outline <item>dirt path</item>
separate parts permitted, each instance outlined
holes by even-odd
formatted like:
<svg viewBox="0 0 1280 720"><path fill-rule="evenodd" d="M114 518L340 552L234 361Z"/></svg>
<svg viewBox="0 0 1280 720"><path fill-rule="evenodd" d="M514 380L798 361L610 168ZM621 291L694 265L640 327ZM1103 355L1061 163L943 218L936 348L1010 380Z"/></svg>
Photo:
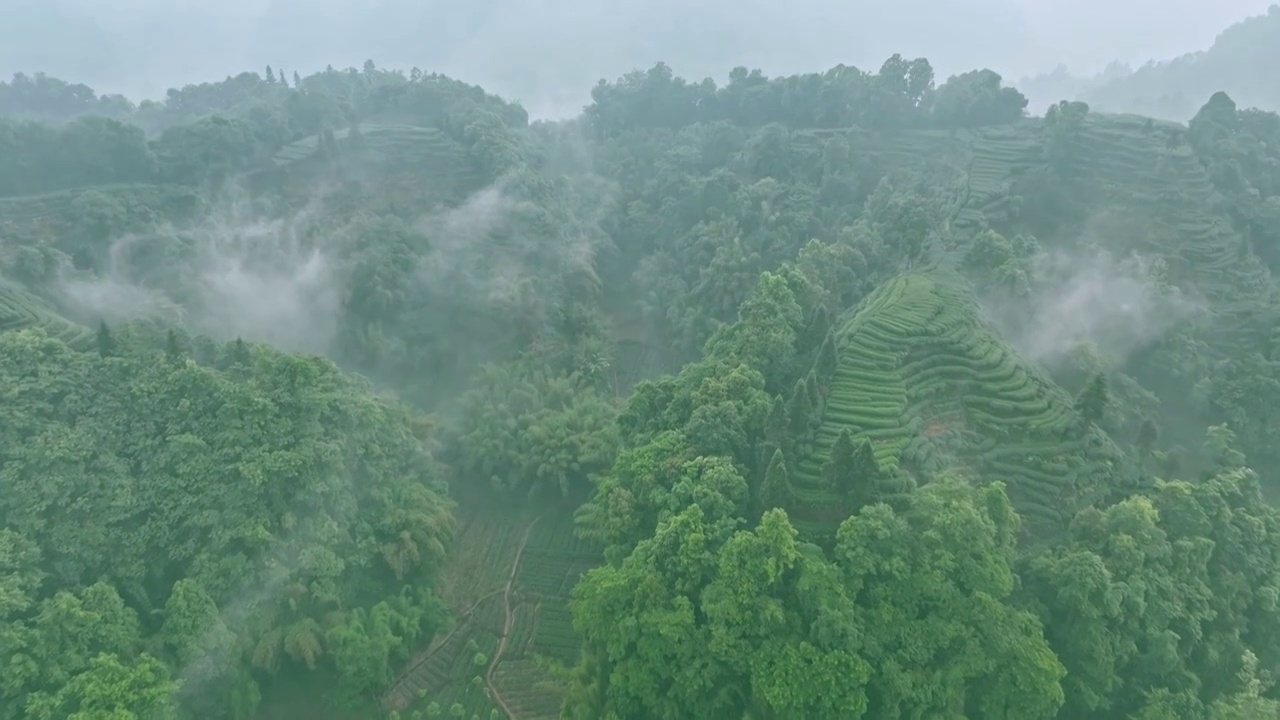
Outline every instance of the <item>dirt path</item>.
<svg viewBox="0 0 1280 720"><path fill-rule="evenodd" d="M480 604L503 591L498 589L486 594L457 614L458 620L450 632L430 643L428 647L413 658L384 694L383 704L388 706L394 695L403 690L403 686L410 680L417 669L430 660L437 650L448 642L460 629L466 625L465 620Z"/></svg>
<svg viewBox="0 0 1280 720"><path fill-rule="evenodd" d="M541 519L540 515L529 522L516 550L516 556L511 563L511 570L507 575L507 584L501 589L486 593L457 615L457 621L444 637L436 639L423 651L418 654L383 694L383 707L401 710L414 700L420 688L414 687L419 671L460 630L467 625L467 620L480 604L500 593L503 597L503 612L504 616L502 634L485 675L485 681L494 700L510 718L516 716L493 683L493 675L507 647L507 639L511 633L511 627L515 620L515 614L512 610L511 595L516 583L516 574L520 567L520 558L525 555L525 547L534 526Z"/></svg>
<svg viewBox="0 0 1280 720"><path fill-rule="evenodd" d="M514 617L511 600L515 580L523 553L534 525L539 521L541 515L530 521L516 551L506 584L503 588L486 593L457 615L457 621L449 633L435 640L412 660L406 668L383 694L382 705L390 709L401 710L413 701L419 688L412 687L417 677L417 671L432 659L435 654L458 632L467 625L468 618L481 604L499 594L504 597L504 625L499 644L484 677L494 700L510 718L515 716L493 684L492 678L503 653L512 628Z"/></svg>
<svg viewBox="0 0 1280 720"><path fill-rule="evenodd" d="M537 516L527 527L515 557L504 592L504 627L497 647L485 676L485 682L491 694L492 699L497 703L508 718L515 720L516 716L493 682L493 676L505 650L512 630L514 615L511 598L521 559L531 532L542 516Z"/></svg>

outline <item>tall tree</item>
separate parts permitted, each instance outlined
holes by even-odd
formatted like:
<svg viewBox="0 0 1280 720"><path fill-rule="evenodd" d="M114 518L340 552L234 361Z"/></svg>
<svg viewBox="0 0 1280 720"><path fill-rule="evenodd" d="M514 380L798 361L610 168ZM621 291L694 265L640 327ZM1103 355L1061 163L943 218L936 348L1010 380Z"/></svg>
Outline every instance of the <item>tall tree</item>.
<svg viewBox="0 0 1280 720"><path fill-rule="evenodd" d="M1104 419L1107 406L1110 402L1110 398L1106 374L1099 372L1092 376L1081 391L1076 400L1076 408L1082 421L1086 424L1097 424Z"/></svg>
<svg viewBox="0 0 1280 720"><path fill-rule="evenodd" d="M782 449L777 449L772 456L759 490L758 504L762 512L775 507L786 507L791 504L794 492L792 488Z"/></svg>

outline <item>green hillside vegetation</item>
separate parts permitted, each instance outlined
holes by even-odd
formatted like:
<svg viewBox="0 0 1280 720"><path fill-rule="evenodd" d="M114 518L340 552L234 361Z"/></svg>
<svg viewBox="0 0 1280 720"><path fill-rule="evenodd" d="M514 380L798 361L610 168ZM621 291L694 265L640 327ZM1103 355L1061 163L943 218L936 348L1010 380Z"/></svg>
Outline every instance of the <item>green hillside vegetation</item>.
<svg viewBox="0 0 1280 720"><path fill-rule="evenodd" d="M1089 427L1082 428L1071 397L1005 345L993 331L978 321L976 305L955 282L923 275L904 275L875 290L835 333L839 361L826 384L819 422L810 442L803 445L791 476L796 499L790 508L797 522L814 512L840 519L849 512L846 491L826 483L823 474L838 436L846 430L854 442L870 441L880 472L908 474L919 484L941 472L1005 482L1011 499L1034 533L1057 525L1094 500L1107 475L1103 454L1091 448Z"/></svg>
<svg viewBox="0 0 1280 720"><path fill-rule="evenodd" d="M88 328L69 321L54 311L40 298L25 291L8 281L0 281L0 332L18 331L28 329L38 329L49 337L59 340L76 349L88 349L92 344L94 335Z"/></svg>
<svg viewBox="0 0 1280 720"><path fill-rule="evenodd" d="M362 123L328 133L309 136L282 147L271 160L275 166L288 171L291 177L301 174L304 182L308 179L306 172L298 165L323 166L331 156L341 154L351 163L358 163L364 176L403 173L408 173L420 192L425 189L459 200L484 186L485 168L476 159L468 155L467 148L438 128L373 122Z"/></svg>
<svg viewBox="0 0 1280 720"><path fill-rule="evenodd" d="M66 717L78 708L117 708L156 714L252 714L269 679L311 669L327 676L332 702L351 703L390 680L391 667L405 660L422 632L429 634L443 616L431 590L453 530L452 505L415 435L410 414L340 374L330 362L230 342L210 368L194 364L172 335L165 352L128 333L101 335L94 350L80 352L36 329L0 333L0 373L5 387L0 545L5 571L3 654L10 661L1 686L3 717ZM136 688L148 698L146 708L124 705L123 688ZM175 694L179 682L202 692Z"/></svg>
<svg viewBox="0 0 1280 720"><path fill-rule="evenodd" d="M344 128L333 132L332 137L347 148L380 154L385 160L416 161L458 162L465 154L465 150L438 129L405 125L373 123L363 123L355 126L356 131L353 135L352 128ZM285 146L274 156L273 161L277 166L284 166L316 155L321 145L321 135L313 135Z"/></svg>
<svg viewBox="0 0 1280 720"><path fill-rule="evenodd" d="M517 508L479 513L475 506L464 506L453 559L443 572L443 599L454 611L454 625L415 657L382 697L386 708L401 711L410 706L424 712L423 698L447 708L458 702L469 712L485 717L495 708L512 717L557 718L564 691L554 669L576 662L581 640L573 625L568 603L570 590L584 571L598 564L599 549L575 537L570 515L552 510L538 513Z"/></svg>
<svg viewBox="0 0 1280 720"><path fill-rule="evenodd" d="M725 83L682 79L663 63L597 85L581 117L531 124L522 107L440 74L349 68L300 77L248 73L178 90L140 107L45 77L1 89L0 158L0 619L0 719L241 720L447 717L528 720L976 718L999 720L1228 720L1280 717L1280 607L1280 425L1280 284L1280 119L1210 93L1189 125L1100 112L1066 100L1031 118L1025 97L988 69L937 80L927 60L894 55L872 72L848 66L779 78L735 67Z"/></svg>
<svg viewBox="0 0 1280 720"><path fill-rule="evenodd" d="M6 242L0 249L0 266L4 267L6 275L38 287L48 284L59 271L72 266L102 268L106 263L110 242L129 233L143 231L164 224L189 222L203 214L205 203L199 195L188 188L172 185L104 185L90 188L16 197L0 198L0 235Z"/></svg>

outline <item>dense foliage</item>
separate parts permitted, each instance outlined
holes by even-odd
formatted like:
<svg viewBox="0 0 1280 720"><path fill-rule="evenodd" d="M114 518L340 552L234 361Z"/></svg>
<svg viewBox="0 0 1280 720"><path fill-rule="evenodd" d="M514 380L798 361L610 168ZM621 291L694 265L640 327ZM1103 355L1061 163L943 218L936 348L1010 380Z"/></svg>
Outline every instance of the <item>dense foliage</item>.
<svg viewBox="0 0 1280 720"><path fill-rule="evenodd" d="M1189 126L1100 113L1076 101L1027 118L1025 98L987 69L936 82L928 61L892 56L875 74L848 67L778 79L735 68L724 86L678 78L663 64L597 85L581 118L530 125L523 109L447 77L364 68L289 79L271 72L172 91L165 102L137 106L41 75L0 86L0 478L0 717L252 718L315 712L295 695L322 696L329 712L540 718L1064 718L1229 720L1278 716L1280 581L1276 401L1280 400L1275 271L1280 257L1280 119L1212 93Z"/></svg>
<svg viewBox="0 0 1280 720"><path fill-rule="evenodd" d="M136 688L157 705L165 703L176 679L182 687L173 704L205 717L246 717L257 703L259 678L322 666L345 692L357 695L386 682L390 671L441 619L431 586L452 537L451 509L433 462L424 451L411 416L340 375L331 363L231 343L206 367L177 352L167 354L104 329L98 352L81 353L33 332L0 335L0 371L6 391L3 429L3 540L5 572L4 717L61 717L59 708L102 707L93 697L113 684Z"/></svg>

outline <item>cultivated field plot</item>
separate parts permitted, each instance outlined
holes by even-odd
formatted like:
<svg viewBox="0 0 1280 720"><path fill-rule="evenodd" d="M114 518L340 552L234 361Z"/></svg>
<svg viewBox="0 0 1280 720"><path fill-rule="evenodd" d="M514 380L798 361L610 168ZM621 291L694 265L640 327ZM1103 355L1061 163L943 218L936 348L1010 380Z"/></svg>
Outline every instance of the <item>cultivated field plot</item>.
<svg viewBox="0 0 1280 720"><path fill-rule="evenodd" d="M569 593L580 574L600 561L600 552L573 535L572 514L566 511L508 510L464 506L460 511L460 531L452 560L442 576L442 596L456 614L455 628L434 640L410 665L384 697L384 704L407 717L434 701L446 713L455 703L463 707L465 717L498 715L523 720L556 718L563 694L547 663L570 665L577 660L581 641L573 629L568 604Z"/></svg>
<svg viewBox="0 0 1280 720"><path fill-rule="evenodd" d="M797 133L798 142L816 146L832 137L842 136L861 157L869 158L880 172L908 171L926 181L920 189L937 195L938 205L945 208L947 223L957 229L975 228L1009 219L1013 182L1019 174L1044 163L1040 122L1029 120L1020 123L969 130L913 130L886 132L870 132L862 130L821 130Z"/></svg>
<svg viewBox="0 0 1280 720"><path fill-rule="evenodd" d="M1029 522L1059 522L1075 511L1094 484L1102 459L1092 459L1086 438L1076 433L1072 399L1031 365L1023 361L978 319L976 307L958 284L928 275L908 275L891 281L869 296L840 329L838 362L812 453L801 461L793 478L799 504L792 512L800 529L821 534L834 528L828 509L841 505L821 483L821 469L839 432L846 427L858 438L870 439L881 466L903 468L920 479L940 471L966 472L987 481L1005 481L1012 500Z"/></svg>
<svg viewBox="0 0 1280 720"><path fill-rule="evenodd" d="M77 349L86 349L93 342L93 333L86 327L70 322L53 311L40 299L5 281L0 281L0 332L13 331L36 327L52 337L59 339Z"/></svg>
<svg viewBox="0 0 1280 720"><path fill-rule="evenodd" d="M1192 291L1207 302L1215 320L1202 328L1206 340L1229 356L1237 346L1255 335L1256 308L1271 303L1270 271L1224 214L1214 214L1214 190L1208 174L1188 143L1183 126L1129 115L1090 115L1072 147L1073 171L1104 188L1109 202L1136 220L1134 230L1126 235L1147 235L1147 243L1134 247L1121 233L1113 240L1118 254L1132 250L1162 259L1169 269L1170 281Z"/></svg>
<svg viewBox="0 0 1280 720"><path fill-rule="evenodd" d="M100 234L103 227L114 228L119 232L153 226L164 221L178 222L202 210L203 202L192 189L177 185L124 184L120 185L104 185L37 195L0 199L0 235L9 243L29 246L43 244L66 248L68 238Z"/></svg>
<svg viewBox="0 0 1280 720"><path fill-rule="evenodd" d="M1012 183L1018 175L1043 163L1043 149L1039 137L1040 129L1037 123L1020 123L1012 125L977 129L969 136L964 200L953 219L953 224L958 228L979 226L987 222L998 222L1008 219L1012 200Z"/></svg>
<svg viewBox="0 0 1280 720"><path fill-rule="evenodd" d="M411 177L414 182L467 192L478 189L482 182L482 171L462 145L437 128L391 123L366 122L360 125L361 146L357 153L360 161L379 165L379 174L400 175L397 170L412 170L411 176L399 178L403 181ZM301 139L282 148L273 158L274 165L284 170L303 165L319 156L320 138L316 135ZM355 152L350 137L350 128L333 132L342 152Z"/></svg>

